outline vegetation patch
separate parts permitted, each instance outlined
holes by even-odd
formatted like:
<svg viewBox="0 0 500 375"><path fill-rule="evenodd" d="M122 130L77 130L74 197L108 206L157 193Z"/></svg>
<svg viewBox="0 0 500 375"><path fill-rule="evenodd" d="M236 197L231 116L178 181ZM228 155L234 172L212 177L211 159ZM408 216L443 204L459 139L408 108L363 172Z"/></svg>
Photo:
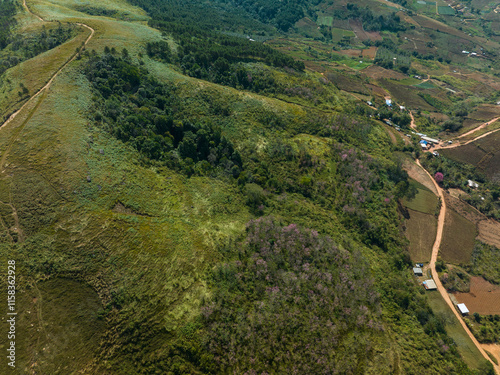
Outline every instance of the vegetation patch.
<svg viewBox="0 0 500 375"><path fill-rule="evenodd" d="M449 292L470 292L470 276L465 272L459 268L454 266L450 268L439 277L443 285L447 290Z"/></svg>
<svg viewBox="0 0 500 375"><path fill-rule="evenodd" d="M21 62L32 58L44 52L54 48L64 43L72 37L76 35L76 31L74 25L70 24L63 26L59 22L58 27L45 28L44 25L41 32L22 34L18 33L8 38L6 46L2 49L0 47L0 75L5 71Z"/></svg>

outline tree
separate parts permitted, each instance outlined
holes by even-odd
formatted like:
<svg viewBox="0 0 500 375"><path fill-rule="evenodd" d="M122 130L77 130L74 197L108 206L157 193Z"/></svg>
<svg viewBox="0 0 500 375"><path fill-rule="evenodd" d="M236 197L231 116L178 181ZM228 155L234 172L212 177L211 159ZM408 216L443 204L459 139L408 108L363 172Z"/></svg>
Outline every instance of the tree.
<svg viewBox="0 0 500 375"><path fill-rule="evenodd" d="M440 172L437 172L434 176L435 181L439 183L442 183L444 179L444 175Z"/></svg>

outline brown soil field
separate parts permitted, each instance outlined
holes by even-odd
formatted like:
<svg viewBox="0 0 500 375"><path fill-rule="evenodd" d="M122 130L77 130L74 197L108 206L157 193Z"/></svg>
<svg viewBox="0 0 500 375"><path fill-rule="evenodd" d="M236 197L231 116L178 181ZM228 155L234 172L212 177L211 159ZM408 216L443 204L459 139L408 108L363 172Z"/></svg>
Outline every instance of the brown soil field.
<svg viewBox="0 0 500 375"><path fill-rule="evenodd" d="M449 116L445 115L447 114L436 112L431 112L429 115L430 118L435 119L438 121L443 122L449 120Z"/></svg>
<svg viewBox="0 0 500 375"><path fill-rule="evenodd" d="M500 248L500 223L496 221L492 220L482 220L477 224L479 234L477 238L481 241L487 244L495 246Z"/></svg>
<svg viewBox="0 0 500 375"><path fill-rule="evenodd" d="M452 209L448 209L446 213L445 222L443 233L443 237L440 250L440 255L445 262L454 264L469 263L474 246L474 242L477 234L476 225L460 215Z"/></svg>
<svg viewBox="0 0 500 375"><path fill-rule="evenodd" d="M474 208L468 204L453 196L451 192L447 193L445 191L444 197L447 207L452 209L461 216L468 220L476 225L481 221L487 219L487 217ZM468 195L459 189L449 189L454 191L454 193Z"/></svg>
<svg viewBox="0 0 500 375"><path fill-rule="evenodd" d="M370 95L369 91L364 85L360 78L354 75L350 74L335 72L329 72L324 75L327 79L335 85L338 89L343 90L350 92L356 92L365 95Z"/></svg>
<svg viewBox="0 0 500 375"><path fill-rule="evenodd" d="M409 251L412 262L427 262L431 259L432 247L436 236L437 228L437 219L432 215L426 214L408 209L409 219L406 220L406 229L405 234L410 242Z"/></svg>
<svg viewBox="0 0 500 375"><path fill-rule="evenodd" d="M481 73L476 72L469 74L469 78L479 82L481 82L491 87L495 90L500 90L500 80L496 79L496 78L481 74Z"/></svg>
<svg viewBox="0 0 500 375"><path fill-rule="evenodd" d="M408 77L402 73L391 70L386 69L378 66L373 65L359 71L373 79L387 78L394 79L404 79Z"/></svg>
<svg viewBox="0 0 500 375"><path fill-rule="evenodd" d="M351 57L361 57L362 53L362 50L360 49L349 49L345 50L342 50L338 51L339 53L350 56Z"/></svg>
<svg viewBox="0 0 500 375"><path fill-rule="evenodd" d="M475 312L484 315L489 315L500 314L500 286L492 284L482 278L483 277L472 276L470 283L470 293L453 293L459 303L465 303L471 314Z"/></svg>
<svg viewBox="0 0 500 375"><path fill-rule="evenodd" d="M439 150L443 155L457 161L462 162L468 163L473 165L477 165L483 158L486 154L485 152L476 147L474 143L471 143L467 145L454 148Z"/></svg>
<svg viewBox="0 0 500 375"><path fill-rule="evenodd" d="M369 40L376 41L382 41L383 38L382 37L378 31L370 31L372 32L365 31L366 35L371 39Z"/></svg>
<svg viewBox="0 0 500 375"><path fill-rule="evenodd" d="M408 173L409 177L420 183L432 191L437 196L437 192L433 182L431 181L429 177L423 169L414 162L406 159L403 165L403 169Z"/></svg>

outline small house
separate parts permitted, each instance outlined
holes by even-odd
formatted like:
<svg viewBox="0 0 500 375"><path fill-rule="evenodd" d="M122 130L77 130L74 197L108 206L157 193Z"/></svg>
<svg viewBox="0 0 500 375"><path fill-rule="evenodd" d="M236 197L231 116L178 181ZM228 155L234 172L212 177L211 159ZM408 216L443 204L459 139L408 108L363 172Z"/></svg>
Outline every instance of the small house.
<svg viewBox="0 0 500 375"><path fill-rule="evenodd" d="M469 314L469 310L468 309L464 303L460 303L462 304L457 304L457 307L462 315L463 316L465 316Z"/></svg>
<svg viewBox="0 0 500 375"><path fill-rule="evenodd" d="M415 267L414 266L413 271L416 276L423 276L423 272L421 268L419 267Z"/></svg>
<svg viewBox="0 0 500 375"><path fill-rule="evenodd" d="M422 282L426 290L436 290L437 288L437 286L434 280L430 279Z"/></svg>
<svg viewBox="0 0 500 375"><path fill-rule="evenodd" d="M392 100L390 99L385 99L386 105L390 107L392 106Z"/></svg>

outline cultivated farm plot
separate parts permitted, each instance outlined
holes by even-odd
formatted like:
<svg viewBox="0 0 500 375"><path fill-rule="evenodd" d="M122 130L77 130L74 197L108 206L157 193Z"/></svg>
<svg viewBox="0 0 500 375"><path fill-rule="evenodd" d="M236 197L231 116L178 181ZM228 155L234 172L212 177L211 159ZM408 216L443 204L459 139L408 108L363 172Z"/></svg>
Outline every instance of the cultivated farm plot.
<svg viewBox="0 0 500 375"><path fill-rule="evenodd" d="M399 79L399 80L407 78L407 76L402 73L397 72L393 70L389 70L378 66L372 65L371 66L363 70L362 73L373 79L379 79L383 78L392 79Z"/></svg>
<svg viewBox="0 0 500 375"><path fill-rule="evenodd" d="M404 199L403 202L404 206L412 210L427 214L434 214L437 206L438 202L436 195L431 191L419 183L414 181L410 182L417 187L418 191L417 195L411 200Z"/></svg>
<svg viewBox="0 0 500 375"><path fill-rule="evenodd" d="M456 11L452 8L448 6L438 6L438 13L441 15L452 15L452 16L456 14Z"/></svg>
<svg viewBox="0 0 500 375"><path fill-rule="evenodd" d="M473 276L470 282L470 293L454 293L455 297L459 303L465 303L471 314L472 313L476 312L483 315L489 315L500 314L500 286L492 284L481 277Z"/></svg>
<svg viewBox="0 0 500 375"><path fill-rule="evenodd" d="M483 242L490 245L495 246L500 249L500 223L496 221L492 220L483 220L478 223L478 233L479 231L478 239Z"/></svg>
<svg viewBox="0 0 500 375"><path fill-rule="evenodd" d="M318 25L323 25L331 27L333 22L333 18L334 17L321 14L322 15L318 15L317 22Z"/></svg>
<svg viewBox="0 0 500 375"><path fill-rule="evenodd" d="M445 262L454 264L469 263L474 246L474 241L477 233L475 224L461 216L453 210L448 209L446 214L442 242L441 241L440 255Z"/></svg>
<svg viewBox="0 0 500 375"><path fill-rule="evenodd" d="M432 83L428 81L424 82L422 82L413 86L424 89L433 89L437 87Z"/></svg>
<svg viewBox="0 0 500 375"><path fill-rule="evenodd" d="M432 215L408 209L409 217L406 221L406 235L410 243L409 251L412 262L428 262L430 259L432 251L432 247L435 240L437 229L437 219Z"/></svg>
<svg viewBox="0 0 500 375"><path fill-rule="evenodd" d="M337 43L341 41L343 37L353 37L355 36L354 31L337 28L332 27L332 41Z"/></svg>

